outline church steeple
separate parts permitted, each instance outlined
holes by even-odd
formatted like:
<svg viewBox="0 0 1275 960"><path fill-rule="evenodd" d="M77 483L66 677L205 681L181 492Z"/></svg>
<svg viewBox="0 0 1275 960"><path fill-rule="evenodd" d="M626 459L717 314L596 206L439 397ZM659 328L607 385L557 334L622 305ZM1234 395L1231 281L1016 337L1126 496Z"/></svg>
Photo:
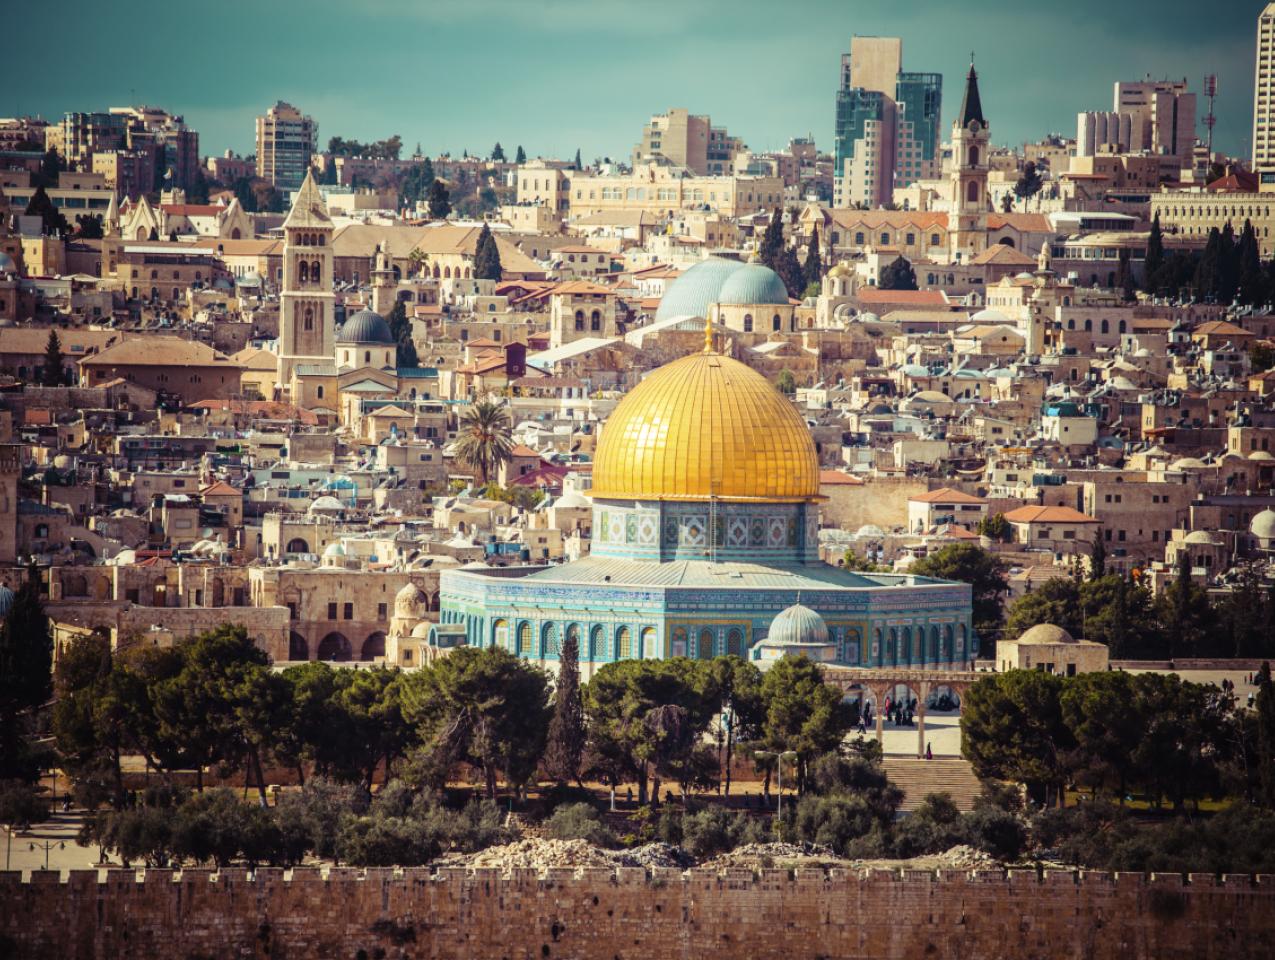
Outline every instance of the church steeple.
<svg viewBox="0 0 1275 960"><path fill-rule="evenodd" d="M978 79L973 60L973 54L971 54L971 62L967 78L967 82L962 104L960 125L967 128L971 121L977 121L981 127L986 127L987 123L983 115L978 85Z"/></svg>

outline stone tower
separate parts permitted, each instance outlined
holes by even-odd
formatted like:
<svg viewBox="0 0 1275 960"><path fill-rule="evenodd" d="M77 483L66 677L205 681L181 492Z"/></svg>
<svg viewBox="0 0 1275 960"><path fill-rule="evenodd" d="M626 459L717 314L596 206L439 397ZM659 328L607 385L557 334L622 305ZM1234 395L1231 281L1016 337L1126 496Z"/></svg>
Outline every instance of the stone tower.
<svg viewBox="0 0 1275 960"><path fill-rule="evenodd" d="M987 217L989 205L987 189L990 138L988 125L982 111L976 72L972 61L960 114L954 125L951 139L952 155L949 175L950 197L948 236L950 258L966 260L987 249Z"/></svg>
<svg viewBox="0 0 1275 960"><path fill-rule="evenodd" d="M280 300L278 381L282 390L287 392L294 368L300 364L332 365L335 359L332 224L324 199L308 171L284 225L283 282Z"/></svg>
<svg viewBox="0 0 1275 960"><path fill-rule="evenodd" d="M388 317L393 308L396 295L397 283L394 276L392 264L386 247L387 243L383 243L377 247L371 278L372 282L371 310L384 318Z"/></svg>

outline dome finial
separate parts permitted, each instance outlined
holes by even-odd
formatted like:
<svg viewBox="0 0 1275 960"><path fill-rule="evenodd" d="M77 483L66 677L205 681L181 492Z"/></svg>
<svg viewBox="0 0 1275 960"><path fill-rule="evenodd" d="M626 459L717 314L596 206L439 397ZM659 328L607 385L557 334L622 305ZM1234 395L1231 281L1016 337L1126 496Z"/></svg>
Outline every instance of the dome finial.
<svg viewBox="0 0 1275 960"><path fill-rule="evenodd" d="M711 309L705 319L705 340L703 353L708 354L714 353L713 342L713 325L711 317Z"/></svg>

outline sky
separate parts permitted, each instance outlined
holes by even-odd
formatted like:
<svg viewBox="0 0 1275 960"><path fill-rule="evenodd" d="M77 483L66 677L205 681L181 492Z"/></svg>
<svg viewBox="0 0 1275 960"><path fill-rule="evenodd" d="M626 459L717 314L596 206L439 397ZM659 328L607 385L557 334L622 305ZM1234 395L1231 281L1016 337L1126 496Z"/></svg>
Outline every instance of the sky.
<svg viewBox="0 0 1275 960"><path fill-rule="evenodd" d="M650 115L678 106L709 115L756 151L781 149L791 137L812 134L821 149L830 149L841 57L852 34L901 36L905 69L944 73L944 135L958 110L970 52L975 51L983 105L995 143L1016 145L1054 131L1074 136L1077 111L1111 108L1113 82L1145 77L1187 79L1197 93L1206 72L1219 75L1215 147L1243 157L1250 151L1255 23L1261 0L1067 0L1053 3L1018 0L349 0L220 0L212 5L176 0L65 1L19 5L4 18L25 40L7 45L0 116L88 111L141 103L167 108L199 131L203 153L252 152L255 116L282 98L317 119L321 146L333 135L365 141L400 134L407 152L487 154L498 140L510 155L518 144L531 156L628 157Z"/></svg>

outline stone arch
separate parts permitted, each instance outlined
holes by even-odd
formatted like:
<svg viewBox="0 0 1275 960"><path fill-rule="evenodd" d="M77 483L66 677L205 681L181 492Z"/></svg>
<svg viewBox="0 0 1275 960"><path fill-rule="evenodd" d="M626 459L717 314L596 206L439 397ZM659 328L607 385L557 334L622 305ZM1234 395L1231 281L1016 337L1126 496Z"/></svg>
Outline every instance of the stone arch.
<svg viewBox="0 0 1275 960"><path fill-rule="evenodd" d="M743 318L743 332L753 332L754 326L754 321L751 313L746 313Z"/></svg>
<svg viewBox="0 0 1275 960"><path fill-rule="evenodd" d="M533 651L533 628L529 621L524 620L518 623L517 634L517 648L516 653L519 655L531 655Z"/></svg>
<svg viewBox="0 0 1275 960"><path fill-rule="evenodd" d="M379 657L383 659L386 653L386 633L377 631L369 635L365 640L362 646L360 659L366 663Z"/></svg>
<svg viewBox="0 0 1275 960"><path fill-rule="evenodd" d="M294 631L289 634L288 661L305 661L309 660L309 649L308 642L305 637Z"/></svg>
<svg viewBox="0 0 1275 960"><path fill-rule="evenodd" d="M318 260L312 262L311 267L311 282L316 284L321 282L322 274L320 263Z"/></svg>
<svg viewBox="0 0 1275 960"><path fill-rule="evenodd" d="M574 314L574 324L576 332L583 332L585 329L585 315L583 310L576 310Z"/></svg>
<svg viewBox="0 0 1275 960"><path fill-rule="evenodd" d="M64 597L83 597L88 595L88 585L86 576L81 573L73 573L63 577L62 583L63 593Z"/></svg>
<svg viewBox="0 0 1275 960"><path fill-rule="evenodd" d="M342 634L338 632L330 632L320 642L317 653L317 659L324 661L331 661L344 662L352 659L352 648L349 640Z"/></svg>
<svg viewBox="0 0 1275 960"><path fill-rule="evenodd" d="M927 665L937 665L940 661L940 637L938 625L931 625L929 633L929 645L925 661Z"/></svg>
<svg viewBox="0 0 1275 960"><path fill-rule="evenodd" d="M646 656L648 652L656 649L656 629L650 625L641 630L640 637L640 648L638 652L640 656Z"/></svg>
<svg viewBox="0 0 1275 960"><path fill-rule="evenodd" d="M311 553L308 542L303 538L299 537L295 537L288 541L285 552L290 553Z"/></svg>
<svg viewBox="0 0 1275 960"><path fill-rule="evenodd" d="M299 281L305 283L309 281L309 264L303 260L299 264L298 273Z"/></svg>
<svg viewBox="0 0 1275 960"><path fill-rule="evenodd" d="M844 630L841 638L840 655L843 662L857 665L863 661L862 640L861 634L858 628L851 627Z"/></svg>
<svg viewBox="0 0 1275 960"><path fill-rule="evenodd" d="M777 313L772 316L772 329L777 332L782 330L782 320L780 315Z"/></svg>
<svg viewBox="0 0 1275 960"><path fill-rule="evenodd" d="M997 242L1000 244L1011 248L1015 248L1015 241L1010 237L1003 237Z"/></svg>
<svg viewBox="0 0 1275 960"><path fill-rule="evenodd" d="M541 629L541 658L550 657L557 658L560 654L560 637L557 625L552 622L546 622Z"/></svg>

